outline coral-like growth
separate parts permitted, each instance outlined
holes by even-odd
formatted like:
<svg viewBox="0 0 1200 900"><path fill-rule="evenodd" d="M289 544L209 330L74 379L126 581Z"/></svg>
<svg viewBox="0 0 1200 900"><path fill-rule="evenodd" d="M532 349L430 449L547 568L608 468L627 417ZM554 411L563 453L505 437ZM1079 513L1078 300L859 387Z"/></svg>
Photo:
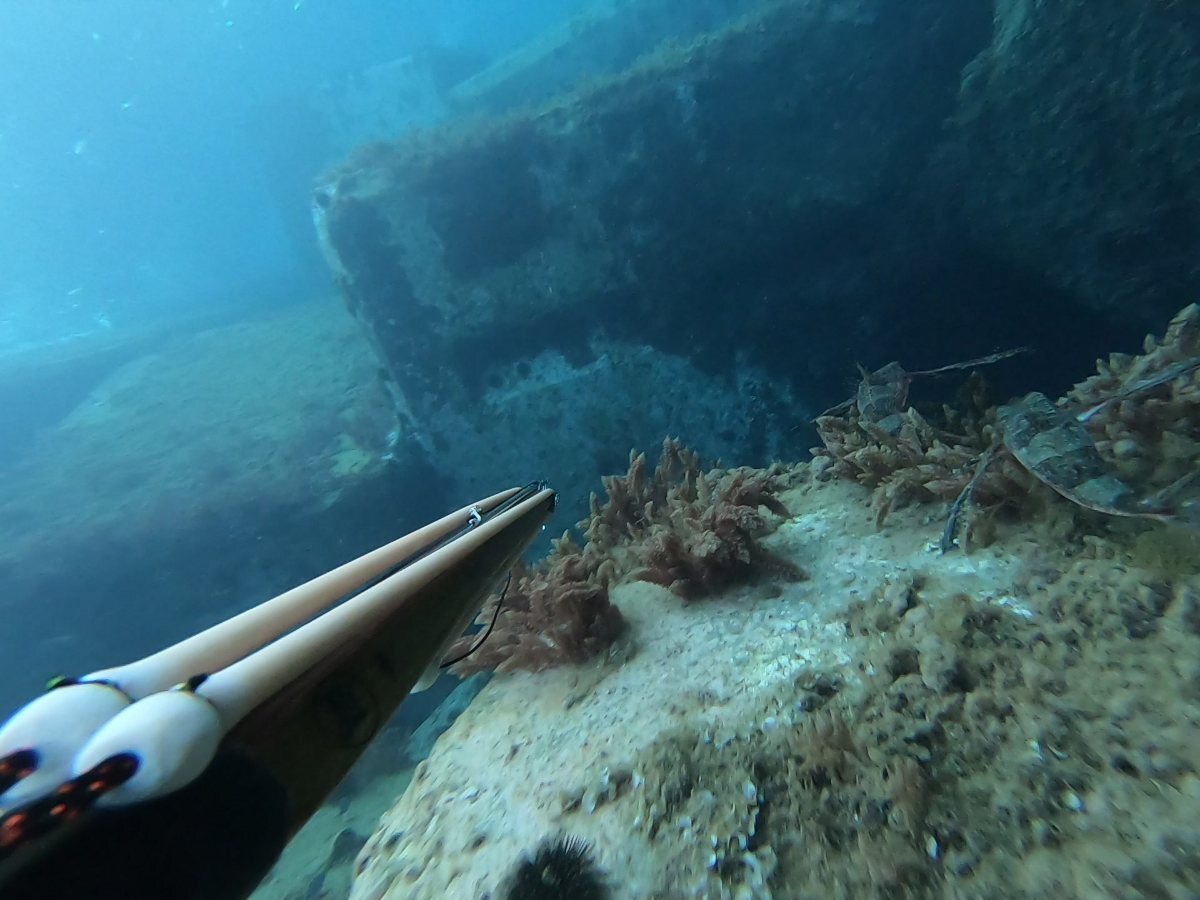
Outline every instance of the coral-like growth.
<svg viewBox="0 0 1200 900"><path fill-rule="evenodd" d="M1048 495L1037 479L1080 507L1112 515L1132 515L1196 525L1198 503L1192 496L1200 450L1200 308L1193 304L1175 316L1161 342L1148 335L1143 356L1114 355L1097 363L1098 374L1079 384L1053 406L1034 393L997 411L973 394L964 414L945 407L943 423L935 427L911 407L880 420L864 414L859 401L849 401L817 419L817 428L825 446L814 450L818 474L827 471L873 488L877 522L881 525L892 508L899 502L955 501L943 548L952 542L954 522L965 500L986 511L1005 505L1026 509Z"/></svg>
<svg viewBox="0 0 1200 900"><path fill-rule="evenodd" d="M454 670L463 675L489 669L538 671L559 664L580 664L606 651L626 627L620 612L609 600L608 588L623 576L657 583L690 601L763 572L794 580L805 576L798 566L765 550L759 539L770 527L760 508L784 517L788 512L776 495L787 483L786 467L701 471L699 457L669 437L653 474L648 474L645 454L631 454L627 474L602 479L608 497L603 504L593 494L591 515L577 525L587 538L582 548L566 533L554 543L553 553L532 568L518 567L492 633L477 651L455 665ZM477 638L468 635L451 647L451 657L465 653ZM496 613L494 601L482 611L477 623L487 625Z"/></svg>
<svg viewBox="0 0 1200 900"><path fill-rule="evenodd" d="M652 522L639 550L645 564L633 573L633 577L661 585L687 600L695 599L764 572L792 580L803 578L805 573L793 563L773 554L762 546L758 539L767 529L767 522L759 510L760 505L779 515L786 515L786 509L771 493L776 475L745 468L721 474L711 473L701 475L696 483L696 499L689 502L677 502L669 511L669 522Z"/></svg>
<svg viewBox="0 0 1200 900"><path fill-rule="evenodd" d="M973 379L966 394L966 413L944 406L941 424L935 426L912 407L899 414L892 429L861 415L856 404L850 406L845 416L825 415L816 419L816 427L825 447L813 449L818 472L828 471L873 489L873 503L877 524L881 526L894 507L913 502L954 501L972 480L981 456L997 439L994 409L988 408L978 379ZM1035 479L1013 460L1003 456L986 467L973 491L973 502L986 510L1005 504L1023 504L1035 489Z"/></svg>
<svg viewBox="0 0 1200 900"><path fill-rule="evenodd" d="M1200 307L1191 304L1174 317L1161 341L1147 335L1142 356L1114 353L1106 360L1097 360L1097 373L1076 386L1067 394L1064 403L1081 410L1100 453L1109 459L1121 476L1151 491L1167 488L1195 471L1196 461L1200 456L1200 408Z"/></svg>
<svg viewBox="0 0 1200 900"><path fill-rule="evenodd" d="M520 564L514 572L493 632L476 651L455 665L454 672L464 676L491 669L501 672L519 670L538 671L561 664L581 664L602 653L621 635L626 624L620 610L610 602L606 585L596 580L594 571L585 563L579 547L565 534L550 555L531 569ZM466 652L478 637L470 635L459 640L449 651L452 657ZM480 614L480 623L490 623L495 615L495 601L491 601Z"/></svg>
<svg viewBox="0 0 1200 900"><path fill-rule="evenodd" d="M804 576L799 567L768 552L758 540L769 529L760 507L783 517L789 513L775 495L784 487L787 470L779 465L760 470L744 468L703 472L697 455L683 447L678 440L667 438L653 475L648 478L645 454L631 455L629 471L623 476L610 476L603 481L609 498L602 506L593 494L591 518L580 523L588 539L588 548L604 552L617 572L662 585L687 600L698 598L764 571L795 580Z"/></svg>
<svg viewBox="0 0 1200 900"><path fill-rule="evenodd" d="M702 477L701 464L698 455L684 447L677 439L668 438L664 441L660 459L652 475L647 475L647 459L645 453L630 452L630 463L626 475L605 476L602 481L607 497L603 504L594 492L591 497L591 512L589 518L580 522L578 527L584 532L589 546L612 551L624 543L635 542L645 534L654 523L669 522L671 508L676 505L693 503L699 495L699 483Z"/></svg>

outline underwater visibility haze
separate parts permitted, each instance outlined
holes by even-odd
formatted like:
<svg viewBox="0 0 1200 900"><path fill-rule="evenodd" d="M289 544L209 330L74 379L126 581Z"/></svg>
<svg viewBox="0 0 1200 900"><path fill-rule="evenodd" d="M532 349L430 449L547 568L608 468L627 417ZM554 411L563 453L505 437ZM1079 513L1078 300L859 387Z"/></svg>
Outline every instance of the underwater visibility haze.
<svg viewBox="0 0 1200 900"><path fill-rule="evenodd" d="M464 898L1168 897L1200 895L1200 692L1200 7L1169 0L566 0L532 3L292 0L78 4L56 0L0 10L0 525L5 725L0 728L0 897Z"/></svg>

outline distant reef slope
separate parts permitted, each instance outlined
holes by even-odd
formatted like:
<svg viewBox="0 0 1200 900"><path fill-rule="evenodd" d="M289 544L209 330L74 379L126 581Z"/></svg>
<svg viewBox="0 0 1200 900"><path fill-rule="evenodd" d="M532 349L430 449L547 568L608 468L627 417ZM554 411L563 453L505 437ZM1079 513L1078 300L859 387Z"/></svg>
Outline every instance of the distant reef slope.
<svg viewBox="0 0 1200 900"><path fill-rule="evenodd" d="M404 524L441 510L443 503L430 500L435 479L383 463L387 436L396 423L372 359L351 319L332 302L305 306L280 316L179 338L116 369L59 423L42 431L20 458L0 470L0 574L10 670L0 702L15 704L49 675L119 663L260 600L399 533Z"/></svg>

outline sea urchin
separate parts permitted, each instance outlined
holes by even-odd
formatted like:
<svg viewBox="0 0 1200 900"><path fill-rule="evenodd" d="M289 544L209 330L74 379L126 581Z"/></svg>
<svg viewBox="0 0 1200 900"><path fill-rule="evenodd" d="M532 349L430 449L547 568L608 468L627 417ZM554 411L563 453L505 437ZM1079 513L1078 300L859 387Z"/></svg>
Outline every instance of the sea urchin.
<svg viewBox="0 0 1200 900"><path fill-rule="evenodd" d="M590 844L584 840L567 835L544 841L533 857L525 855L508 881L506 900L606 900L609 892L603 876L592 857Z"/></svg>

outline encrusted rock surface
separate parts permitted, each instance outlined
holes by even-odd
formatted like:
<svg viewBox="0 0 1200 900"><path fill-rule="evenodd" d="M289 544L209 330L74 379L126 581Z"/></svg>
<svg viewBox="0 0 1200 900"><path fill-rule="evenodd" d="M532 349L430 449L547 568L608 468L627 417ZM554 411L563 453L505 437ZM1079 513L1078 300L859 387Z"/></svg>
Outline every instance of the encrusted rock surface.
<svg viewBox="0 0 1200 900"><path fill-rule="evenodd" d="M649 446L671 432L705 455L760 465L779 455L797 456L805 444L792 427L806 415L812 386L840 379L830 361L844 352L846 328L877 320L863 298L895 295L897 278L911 277L910 245L897 239L920 193L897 199L894 178L916 179L933 155L941 123L953 110L961 69L987 42L988 6L980 0L961 3L776 0L753 15L685 44L667 44L619 74L599 79L536 108L366 146L329 174L314 196L318 231L347 304L368 330L409 419L403 430L414 451L443 462L466 484L488 482L520 465L553 479L569 508L580 514L594 473L614 467L604 448Z"/></svg>
<svg viewBox="0 0 1200 900"><path fill-rule="evenodd" d="M1043 273L1052 283L1108 316L1131 319L1146 327L1200 292L1200 262L1194 250L1200 233L1200 18L1193 4L1168 0L1134 3L1119 0L996 0L993 43L967 69L953 131L964 165L967 207L964 223L999 255Z"/></svg>
<svg viewBox="0 0 1200 900"><path fill-rule="evenodd" d="M725 377L715 379L682 355L662 353L648 346L598 340L591 343L592 359L569 359L556 350L546 350L524 360L493 368L490 381L471 402L457 403L418 394L405 401L413 413L411 437L420 445L402 444L397 451L421 458L424 450L463 495L483 496L499 482L543 477L557 489L568 516L583 515L598 473L618 469L629 446L655 447L665 434L695 434L694 448L709 460L726 455L731 445L741 447L754 458L768 460L789 454L788 422L805 411L786 385L774 381L760 368L742 365ZM428 415L417 424L420 409Z"/></svg>
<svg viewBox="0 0 1200 900"><path fill-rule="evenodd" d="M793 514L770 542L810 572L809 582L752 586L688 606L655 587L630 583L612 592L631 623L627 644L602 665L496 678L443 737L359 857L353 898L490 897L521 856L550 836L567 833L590 841L617 897L732 897L978 896L1188 894L1200 888L1200 833L1189 820L1200 790L1196 657L1200 649L1200 584L1195 537L1155 525L1088 534L1095 524L1064 503L1059 516L1002 530L992 545L969 555L936 551L940 520L921 507L897 511L881 533L873 523L866 489L842 482L813 482L783 496Z"/></svg>
<svg viewBox="0 0 1200 900"><path fill-rule="evenodd" d="M541 101L570 88L582 78L594 78L621 71L664 40L685 40L718 27L730 18L753 8L758 0L693 0L684 7L670 0L596 0L537 37L449 89L447 98L455 108L477 112L481 110L500 111Z"/></svg>

